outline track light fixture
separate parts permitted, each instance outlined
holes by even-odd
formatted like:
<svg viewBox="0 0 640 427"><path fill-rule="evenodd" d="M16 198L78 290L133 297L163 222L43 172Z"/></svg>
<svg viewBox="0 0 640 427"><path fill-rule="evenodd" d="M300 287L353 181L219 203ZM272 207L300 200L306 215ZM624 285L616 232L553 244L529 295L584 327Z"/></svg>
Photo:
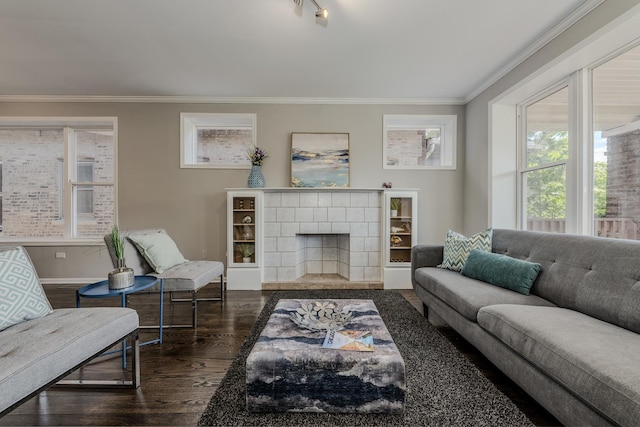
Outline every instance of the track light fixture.
<svg viewBox="0 0 640 427"><path fill-rule="evenodd" d="M315 13L316 18L325 19L329 18L328 17L328 10L324 8L321 7L316 1L317 0L311 0L316 7L317 9ZM303 0L293 0L294 3L299 7L303 6L302 5Z"/></svg>

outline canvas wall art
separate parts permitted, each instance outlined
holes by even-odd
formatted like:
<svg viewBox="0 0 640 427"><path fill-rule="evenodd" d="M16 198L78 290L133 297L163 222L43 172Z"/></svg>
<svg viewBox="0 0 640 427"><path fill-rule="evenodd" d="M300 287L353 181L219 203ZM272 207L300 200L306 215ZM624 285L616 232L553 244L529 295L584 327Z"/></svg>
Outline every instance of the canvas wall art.
<svg viewBox="0 0 640 427"><path fill-rule="evenodd" d="M349 187L349 133L292 133L291 164L291 187Z"/></svg>

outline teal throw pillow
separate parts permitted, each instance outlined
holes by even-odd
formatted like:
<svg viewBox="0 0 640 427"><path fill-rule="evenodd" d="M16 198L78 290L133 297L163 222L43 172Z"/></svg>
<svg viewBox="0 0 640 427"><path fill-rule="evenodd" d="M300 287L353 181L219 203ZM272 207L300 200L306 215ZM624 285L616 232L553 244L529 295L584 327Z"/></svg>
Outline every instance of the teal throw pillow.
<svg viewBox="0 0 640 427"><path fill-rule="evenodd" d="M540 264L517 259L504 255L476 250L472 250L466 261L462 270L461 274L471 278L479 280L504 288L526 295L529 295L532 286L538 276L541 269Z"/></svg>
<svg viewBox="0 0 640 427"><path fill-rule="evenodd" d="M24 248L20 247L15 247L5 250L0 250L0 331L16 324L48 315L52 312L52 308L39 281L37 274Z"/></svg>
<svg viewBox="0 0 640 427"><path fill-rule="evenodd" d="M172 239L164 232L145 234L135 235L129 235L128 237L134 244L140 253L154 270L155 272L160 274L173 267L187 261L183 256Z"/></svg>
<svg viewBox="0 0 640 427"><path fill-rule="evenodd" d="M485 230L470 237L465 236L452 230L448 230L444 245L443 256L443 262L436 267L457 271L461 271L470 252L474 249L490 252L492 247L492 227Z"/></svg>

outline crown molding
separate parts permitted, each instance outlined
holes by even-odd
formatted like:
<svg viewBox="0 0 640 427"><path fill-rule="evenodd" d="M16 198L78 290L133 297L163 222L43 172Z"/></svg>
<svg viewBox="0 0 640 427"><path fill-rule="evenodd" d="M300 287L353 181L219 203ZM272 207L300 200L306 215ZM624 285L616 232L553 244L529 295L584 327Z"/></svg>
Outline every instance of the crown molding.
<svg viewBox="0 0 640 427"><path fill-rule="evenodd" d="M606 0L588 0L578 7L569 15L553 27L541 37L509 62L464 98L464 104L469 102L503 77L534 54L551 41L557 37L605 1Z"/></svg>
<svg viewBox="0 0 640 427"><path fill-rule="evenodd" d="M70 96L66 95L0 95L0 102L57 102L124 103L189 103L216 104L220 103L231 104L346 104L367 105L371 104L380 105L464 105L464 98L318 98L296 97L224 97L202 96L105 96L83 95Z"/></svg>

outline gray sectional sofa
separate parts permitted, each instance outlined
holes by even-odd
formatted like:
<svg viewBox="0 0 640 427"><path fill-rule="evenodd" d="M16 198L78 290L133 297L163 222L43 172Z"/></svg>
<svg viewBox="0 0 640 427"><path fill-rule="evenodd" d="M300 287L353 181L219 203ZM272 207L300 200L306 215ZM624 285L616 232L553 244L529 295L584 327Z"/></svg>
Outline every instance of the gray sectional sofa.
<svg viewBox="0 0 640 427"><path fill-rule="evenodd" d="M478 349L493 363L565 425L611 425L640 426L640 242L571 235L497 229L493 231L492 252L541 264L542 268L528 296L464 276L457 272L436 268L443 260L443 246L418 245L412 249L412 281L415 292L424 303L425 313L432 321L444 321Z"/></svg>

